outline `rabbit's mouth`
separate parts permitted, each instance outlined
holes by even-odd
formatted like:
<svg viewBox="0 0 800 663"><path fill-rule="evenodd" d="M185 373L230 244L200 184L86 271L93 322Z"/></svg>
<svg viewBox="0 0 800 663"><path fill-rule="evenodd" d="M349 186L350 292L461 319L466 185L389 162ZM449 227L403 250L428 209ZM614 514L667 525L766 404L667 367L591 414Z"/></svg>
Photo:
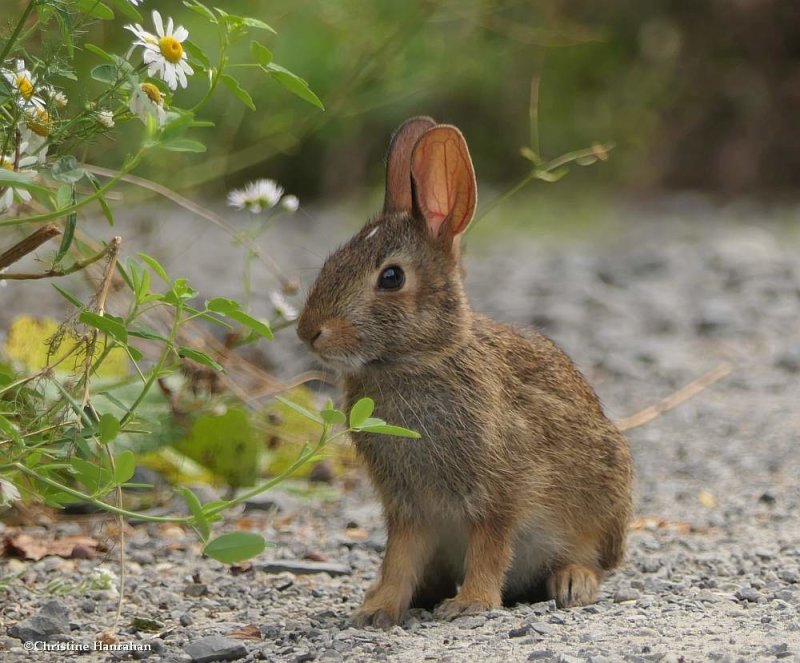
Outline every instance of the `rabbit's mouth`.
<svg viewBox="0 0 800 663"><path fill-rule="evenodd" d="M362 369L370 362L369 358L364 356L359 353L342 354L324 353L316 353L322 362L331 367L342 372L356 372Z"/></svg>

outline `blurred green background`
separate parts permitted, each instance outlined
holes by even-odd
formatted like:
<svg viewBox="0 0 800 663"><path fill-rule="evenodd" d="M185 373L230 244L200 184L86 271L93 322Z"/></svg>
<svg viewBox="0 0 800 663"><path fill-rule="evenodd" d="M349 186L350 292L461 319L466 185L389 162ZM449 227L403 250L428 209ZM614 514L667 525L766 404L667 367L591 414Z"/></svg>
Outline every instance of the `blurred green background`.
<svg viewBox="0 0 800 663"><path fill-rule="evenodd" d="M608 164L574 171L560 186L566 191L607 190L698 189L727 195L778 191L790 194L800 175L800 2L711 0L705 2L561 0L465 0L382 2L351 0L234 0L223 3L226 11L259 17L277 29L277 36L257 31L252 35L273 50L276 61L308 80L328 109L322 113L289 94L261 73L244 71L241 77L259 109L251 113L226 90L220 89L204 116L217 124L196 134L210 148L204 156L158 154L138 172L181 189L217 194L258 175L275 178L306 202L356 195L381 185L383 155L391 130L410 115L427 114L459 126L467 136L481 183L502 191L526 173L528 164L518 155L530 136L529 105L532 78L540 77L540 124L542 153L550 157L597 142L613 142L617 145ZM208 25L176 1L149 0L140 7L150 25L149 10L156 8L187 26L191 39L214 58L215 40ZM123 55L131 38L119 20L93 26L90 40ZM97 144L91 157L96 163L117 164L127 145ZM197 75L177 99L186 108L205 90ZM69 93L73 98L92 93L85 74ZM78 61L85 72L98 61L89 53ZM247 58L248 39L239 44L242 58ZM4 0L5 7L21 7L23 2Z"/></svg>

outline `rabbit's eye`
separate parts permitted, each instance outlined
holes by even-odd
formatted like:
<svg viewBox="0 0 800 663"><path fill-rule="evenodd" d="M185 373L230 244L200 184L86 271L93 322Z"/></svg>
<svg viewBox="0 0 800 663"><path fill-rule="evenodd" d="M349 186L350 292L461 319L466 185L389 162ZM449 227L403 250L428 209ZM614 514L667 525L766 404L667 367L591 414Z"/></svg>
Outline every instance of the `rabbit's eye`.
<svg viewBox="0 0 800 663"><path fill-rule="evenodd" d="M382 290L398 290L404 285L405 277L403 270L398 266L389 266L382 271L378 280L378 288Z"/></svg>

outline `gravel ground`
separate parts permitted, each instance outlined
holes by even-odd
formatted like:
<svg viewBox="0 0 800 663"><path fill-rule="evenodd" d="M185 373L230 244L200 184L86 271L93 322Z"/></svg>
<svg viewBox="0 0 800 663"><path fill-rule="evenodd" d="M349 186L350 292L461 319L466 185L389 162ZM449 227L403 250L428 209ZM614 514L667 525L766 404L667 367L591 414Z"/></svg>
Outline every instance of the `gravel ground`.
<svg viewBox="0 0 800 663"><path fill-rule="evenodd" d="M249 567L232 570L198 556L195 539L173 527L135 526L129 534L126 598L121 625L137 617L158 620L154 631L125 626L120 639L149 645L148 660L403 661L699 661L800 660L800 263L797 237L768 219L745 223L729 210L707 215L705 223L687 221L681 208L666 206L647 224L622 223L623 232L593 243L499 242L468 257L468 283L474 306L504 320L537 325L561 343L592 380L612 417L622 417L654 402L724 361L734 365L732 374L682 406L629 433L636 469L636 511L626 563L606 581L596 605L560 611L551 603L524 605L442 623L423 611L412 611L405 624L387 632L349 627L348 617L377 571L384 540L380 512L364 480L355 480L311 499L276 492L273 511L253 511L237 517L239 524L262 530L275 545ZM0 574L21 573L0 596L0 658L7 661L30 660L21 643L38 632L90 645L113 621L116 600L112 591L74 591L61 595L46 586L55 578L76 585L102 567L114 569L113 560L44 559L36 563L5 559L0 564ZM45 660L114 660L124 653L38 653ZM96 530L98 524L70 521L26 531L69 534ZM279 361L293 370L309 361L289 340ZM200 289L223 278L196 268ZM331 244L347 231L331 231ZM302 246L303 229L292 240Z"/></svg>

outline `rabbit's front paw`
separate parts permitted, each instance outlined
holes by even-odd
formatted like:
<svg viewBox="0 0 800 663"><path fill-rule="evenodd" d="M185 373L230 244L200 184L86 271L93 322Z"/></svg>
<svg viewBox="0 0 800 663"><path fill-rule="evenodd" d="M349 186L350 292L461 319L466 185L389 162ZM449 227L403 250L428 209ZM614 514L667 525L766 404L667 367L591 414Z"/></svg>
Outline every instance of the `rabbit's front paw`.
<svg viewBox="0 0 800 663"><path fill-rule="evenodd" d="M402 622L405 611L400 607L383 604L367 600L359 609L354 612L351 618L351 622L357 627L374 626L383 629L387 629Z"/></svg>
<svg viewBox="0 0 800 663"><path fill-rule="evenodd" d="M435 616L439 619L449 621L459 617L478 614L496 607L491 601L473 600L457 597L444 600L434 611Z"/></svg>
<svg viewBox="0 0 800 663"><path fill-rule="evenodd" d="M600 577L598 571L580 564L571 564L556 571L547 581L547 587L550 598L554 599L559 607L566 608L588 605L595 601L600 581Z"/></svg>

